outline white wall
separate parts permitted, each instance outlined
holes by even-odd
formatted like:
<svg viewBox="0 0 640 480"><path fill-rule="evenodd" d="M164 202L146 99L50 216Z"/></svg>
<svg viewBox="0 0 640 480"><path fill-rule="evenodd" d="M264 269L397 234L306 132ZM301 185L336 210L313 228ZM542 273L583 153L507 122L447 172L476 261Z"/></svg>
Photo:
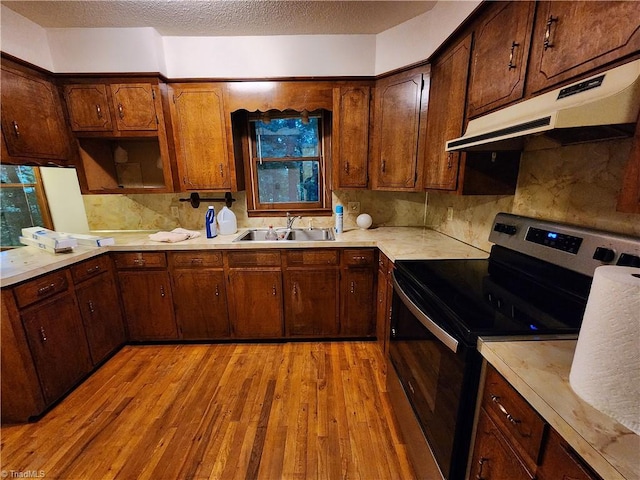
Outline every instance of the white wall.
<svg viewBox="0 0 640 480"><path fill-rule="evenodd" d="M46 30L22 16L16 13L3 5L0 5L0 11L1 19L0 26L0 49L4 52L31 63L39 66L50 71L54 71L54 67L48 42Z"/></svg>
<svg viewBox="0 0 640 480"><path fill-rule="evenodd" d="M72 168L46 167L41 167L40 170L55 231L71 233L89 233L89 228L87 218L79 186L76 170Z"/></svg>
<svg viewBox="0 0 640 480"><path fill-rule="evenodd" d="M427 59L473 11L482 2L478 0L461 0L459 1L439 1L432 10L381 33L376 36L376 47L375 76L386 72Z"/></svg>
<svg viewBox="0 0 640 480"><path fill-rule="evenodd" d="M375 35L301 35L291 36L284 35L280 36L244 37L240 36L228 37L163 37L164 52L166 57L167 72L168 78L195 77L242 78L259 78L301 76L372 76L375 59Z"/></svg>

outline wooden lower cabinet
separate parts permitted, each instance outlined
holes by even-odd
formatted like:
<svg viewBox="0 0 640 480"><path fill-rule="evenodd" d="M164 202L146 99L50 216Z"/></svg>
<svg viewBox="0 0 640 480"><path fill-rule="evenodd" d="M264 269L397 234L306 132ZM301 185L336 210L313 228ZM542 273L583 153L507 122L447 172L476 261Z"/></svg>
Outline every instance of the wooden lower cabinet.
<svg viewBox="0 0 640 480"><path fill-rule="evenodd" d="M233 336L237 338L283 338L282 276L280 268L268 270L260 269L232 269L228 275L228 293L229 311Z"/></svg>
<svg viewBox="0 0 640 480"><path fill-rule="evenodd" d="M220 270L204 269L177 269L172 272L172 285L175 307L176 321L182 339L189 340L199 340L228 338L230 334L230 327L228 314L224 271Z"/></svg>
<svg viewBox="0 0 640 480"><path fill-rule="evenodd" d="M173 300L169 275L166 271L142 270L138 271L118 271L118 277L125 316L129 332L129 338L135 341L158 340L177 340L178 336L174 313Z"/></svg>
<svg viewBox="0 0 640 480"><path fill-rule="evenodd" d="M27 338L46 403L50 404L62 396L93 368L87 342L80 315L75 300L71 294L63 294L24 310L21 315Z"/></svg>
<svg viewBox="0 0 640 480"><path fill-rule="evenodd" d="M338 314L339 300L339 271L335 268L329 269L310 268L312 269L289 270L285 273L284 290L285 328L287 336L337 336L339 332Z"/></svg>
<svg viewBox="0 0 640 480"><path fill-rule="evenodd" d="M392 279L393 263L383 253L379 253L378 267L376 307L376 333L377 341L384 356L386 357L388 353L388 345L390 334L391 306L393 290ZM386 369L386 362L381 367Z"/></svg>
<svg viewBox="0 0 640 480"><path fill-rule="evenodd" d="M375 249L345 249L343 253L342 264L340 295L341 308L340 325L340 335L347 337L371 337L375 335L375 286L375 259L376 253Z"/></svg>

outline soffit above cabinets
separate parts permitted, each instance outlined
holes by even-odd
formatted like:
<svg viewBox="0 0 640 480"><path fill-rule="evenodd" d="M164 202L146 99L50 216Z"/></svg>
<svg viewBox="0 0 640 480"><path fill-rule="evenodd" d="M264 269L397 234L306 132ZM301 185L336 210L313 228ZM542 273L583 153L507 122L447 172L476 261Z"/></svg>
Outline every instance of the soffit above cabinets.
<svg viewBox="0 0 640 480"><path fill-rule="evenodd" d="M261 0L242 1L232 0L205 1L199 0L164 0L46 1L3 1L2 4L44 28L117 28L154 27L162 36L239 36L296 35L377 34L431 10L437 1L333 1L305 0L301 1Z"/></svg>

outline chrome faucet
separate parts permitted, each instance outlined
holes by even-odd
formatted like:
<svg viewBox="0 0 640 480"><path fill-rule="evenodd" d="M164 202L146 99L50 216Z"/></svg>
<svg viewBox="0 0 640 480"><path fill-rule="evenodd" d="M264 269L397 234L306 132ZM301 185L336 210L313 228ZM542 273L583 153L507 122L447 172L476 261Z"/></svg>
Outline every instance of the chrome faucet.
<svg viewBox="0 0 640 480"><path fill-rule="evenodd" d="M289 212L287 212L287 221L286 226L287 224L287 229L292 229L293 225L294 222L302 218L301 216L291 216Z"/></svg>

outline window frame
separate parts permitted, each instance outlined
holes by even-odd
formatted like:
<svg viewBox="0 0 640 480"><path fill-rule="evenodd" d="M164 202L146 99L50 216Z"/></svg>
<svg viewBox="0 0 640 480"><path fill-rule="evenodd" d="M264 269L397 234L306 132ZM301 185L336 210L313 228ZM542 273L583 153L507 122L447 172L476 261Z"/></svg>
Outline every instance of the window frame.
<svg viewBox="0 0 640 480"><path fill-rule="evenodd" d="M324 110L316 110L307 114L311 116L319 117L318 127L318 156L310 157L285 157L279 158L265 157L259 158L258 153L255 128L255 121L265 117L265 113L259 112L248 113L246 120L246 130L248 134L248 147L247 204L247 212L249 217L264 216L282 216L287 213L312 216L328 216L332 215L331 202L330 155L331 149L331 112ZM259 202L258 165L260 161L285 163L299 161L318 161L318 202L279 202L275 203ZM292 118L298 118L302 116L302 112L286 110L288 111L270 111L266 113L271 119Z"/></svg>
<svg viewBox="0 0 640 480"><path fill-rule="evenodd" d="M49 229L53 229L53 222L40 170L39 166L25 165L24 166L32 167L35 179L35 183L0 183L0 188L15 188L34 187L36 198L43 222L40 226ZM19 244L17 245L0 245L0 251L7 250L24 246L24 245ZM14 166L18 167L23 165L6 164L9 166Z"/></svg>

